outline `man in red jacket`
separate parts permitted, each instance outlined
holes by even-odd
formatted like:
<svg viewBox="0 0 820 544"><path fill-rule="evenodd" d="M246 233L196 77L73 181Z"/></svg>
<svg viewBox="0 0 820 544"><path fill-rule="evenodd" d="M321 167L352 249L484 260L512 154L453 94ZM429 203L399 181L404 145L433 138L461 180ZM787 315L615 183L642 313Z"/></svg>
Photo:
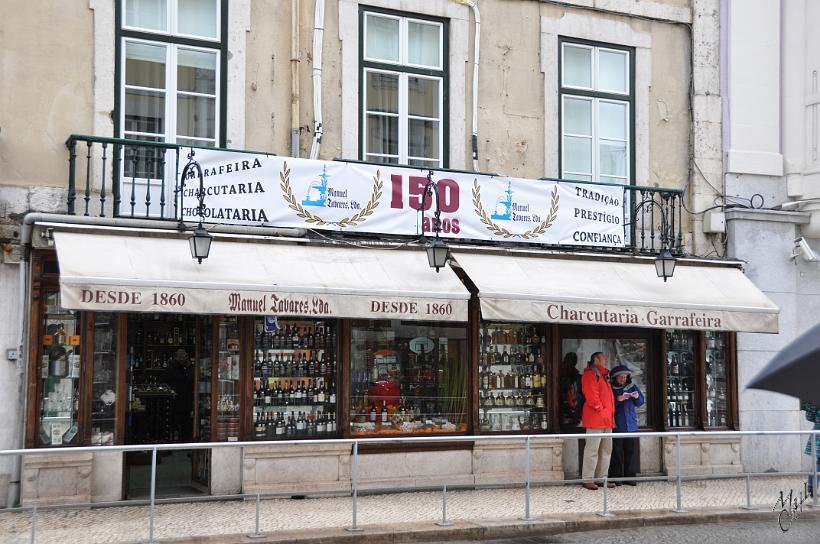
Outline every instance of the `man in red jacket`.
<svg viewBox="0 0 820 544"><path fill-rule="evenodd" d="M582 414L582 425L588 433L611 433L614 426L614 398L608 375L608 358L601 352L597 352L592 355L582 376L582 389L585 399ZM585 442L582 472L582 479L590 479L603 480L609 469L612 444L612 438L588 438ZM587 489L594 490L598 489L598 485L593 482L587 482L581 485ZM615 487L615 483L609 482L608 487Z"/></svg>

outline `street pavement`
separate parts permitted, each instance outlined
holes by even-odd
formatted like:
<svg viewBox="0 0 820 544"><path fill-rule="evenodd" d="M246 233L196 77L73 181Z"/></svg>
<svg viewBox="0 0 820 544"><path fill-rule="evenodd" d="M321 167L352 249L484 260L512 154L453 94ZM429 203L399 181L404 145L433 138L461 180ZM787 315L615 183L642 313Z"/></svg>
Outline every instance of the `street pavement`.
<svg viewBox="0 0 820 544"><path fill-rule="evenodd" d="M39 510L36 523L36 543L114 543L146 541L148 534L149 509L146 505L87 509ZM236 542L229 535L244 535L254 531L256 505L254 500L243 500L161 504L156 507L155 538L160 539L200 538L223 535L222 540L208 540L215 542ZM340 538L351 533L340 530L351 525L351 497L324 497L295 500L286 497L261 501L261 530L272 538L287 538L291 541L308 539L321 534ZM404 493L359 496L358 524L365 529L360 535L375 534L379 529L391 532L433 531L440 530L434 523L441 520L442 492L408 492ZM523 526L519 518L524 514L524 489L494 489L448 491L448 518L465 526L476 527ZM594 521L609 519L594 515L603 508L603 490L588 491L577 485L536 487L531 490L531 515L546 526L554 520L590 519ZM636 487L624 486L608 491L608 507L611 512L628 513L631 525L640 524L645 512L668 512L675 507L675 486L673 481L643 482ZM745 478L684 482L682 487L683 507L691 512L715 513L720 511L745 512L739 508L746 502ZM751 503L772 516L772 526L776 528L776 515L771 510L781 491L803 488L799 478L768 477L752 479ZM0 543L30 543L31 512L0 512ZM792 527L797 530L804 520L797 520ZM507 533L485 533L497 537ZM426 539L438 538L432 533ZM709 542L708 538L697 543Z"/></svg>
<svg viewBox="0 0 820 544"><path fill-rule="evenodd" d="M778 543L789 544L817 544L820 540L820 519L798 519L793 522L787 533L782 532L777 523L775 515L768 521L753 521L659 526L612 529L546 536L484 541L484 544L633 544L647 543L668 544L702 544L721 543L766 544ZM448 541L448 544L467 544L475 541Z"/></svg>

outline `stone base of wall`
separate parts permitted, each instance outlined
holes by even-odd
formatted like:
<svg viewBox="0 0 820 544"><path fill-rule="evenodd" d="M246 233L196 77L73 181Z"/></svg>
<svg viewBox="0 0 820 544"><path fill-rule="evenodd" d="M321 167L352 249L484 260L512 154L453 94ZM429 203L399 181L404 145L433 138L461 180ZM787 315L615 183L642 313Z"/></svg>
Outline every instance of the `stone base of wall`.
<svg viewBox="0 0 820 544"><path fill-rule="evenodd" d="M713 475L711 474L727 475L738 474L743 472L740 454L740 437L719 437L700 436L696 437L681 437L681 476L688 476ZM676 439L671 437L663 439L663 461L666 474L672 477L676 477Z"/></svg>
<svg viewBox="0 0 820 544"><path fill-rule="evenodd" d="M474 482L472 470L472 451L468 449L456 449L458 450L366 453L359 456L358 480L360 490L371 490L405 489L432 486L439 487L445 484L453 486L472 486Z"/></svg>
<svg viewBox="0 0 820 544"><path fill-rule="evenodd" d="M93 459L92 453L84 453L64 454L38 454L28 455L24 457L21 487L21 504L25 507L55 504L66 504L89 503L91 499Z"/></svg>
<svg viewBox="0 0 820 544"><path fill-rule="evenodd" d="M350 492L350 472L351 444L341 444L301 446L261 446L244 448L242 464L242 489L244 493L283 493L292 492L296 494Z"/></svg>
<svg viewBox="0 0 820 544"><path fill-rule="evenodd" d="M494 440L475 443L472 454L474 481L476 485L504 484L525 482L526 450L524 440ZM539 439L530 443L530 481L564 480L563 459L563 440Z"/></svg>

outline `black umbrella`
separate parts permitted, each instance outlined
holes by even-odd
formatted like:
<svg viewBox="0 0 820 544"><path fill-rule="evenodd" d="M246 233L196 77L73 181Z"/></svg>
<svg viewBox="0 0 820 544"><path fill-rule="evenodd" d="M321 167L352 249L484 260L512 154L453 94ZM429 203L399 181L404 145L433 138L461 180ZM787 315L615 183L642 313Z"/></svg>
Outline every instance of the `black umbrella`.
<svg viewBox="0 0 820 544"><path fill-rule="evenodd" d="M820 324L818 324L783 348L749 383L748 388L762 389L785 394L820 405Z"/></svg>

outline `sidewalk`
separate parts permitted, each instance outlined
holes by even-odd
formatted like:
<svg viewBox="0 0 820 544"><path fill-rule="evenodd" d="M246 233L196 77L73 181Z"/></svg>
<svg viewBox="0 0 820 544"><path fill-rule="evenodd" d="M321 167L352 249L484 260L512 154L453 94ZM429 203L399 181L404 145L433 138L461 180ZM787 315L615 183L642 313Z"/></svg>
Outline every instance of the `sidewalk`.
<svg viewBox="0 0 820 544"><path fill-rule="evenodd" d="M361 533L348 533L339 529L351 526L351 497L263 500L261 504L261 528L271 541L328 541L345 537L380 536L377 541L414 540L442 540L511 534L534 529L546 532L559 532L583 524L641 524L652 518L662 524L674 521L701 522L716 516L749 514L739 508L746 503L745 478L724 480L684 482L682 489L683 505L688 514L669 513L675 506L675 482L650 482L608 490L608 510L619 514L613 518L603 518L594 514L602 510L603 490L588 491L577 485L536 487L531 490L531 516L538 521L530 523L519 520L524 514L524 492L523 488L456 491L448 491L447 502L448 517L455 525L445 529L434 524L441 519L442 492L421 492L360 496L358 503L358 525L366 530ZM254 531L256 501L220 501L210 502L165 504L156 506L155 538L189 542L251 542L243 536ZM92 509L37 512L37 543L121 543L146 541L148 534L148 507L129 506ZM802 479L773 477L752 479L751 503L762 510L754 515L776 516L771 510L781 491L802 489ZM30 543L30 513L0 513L0 543Z"/></svg>

